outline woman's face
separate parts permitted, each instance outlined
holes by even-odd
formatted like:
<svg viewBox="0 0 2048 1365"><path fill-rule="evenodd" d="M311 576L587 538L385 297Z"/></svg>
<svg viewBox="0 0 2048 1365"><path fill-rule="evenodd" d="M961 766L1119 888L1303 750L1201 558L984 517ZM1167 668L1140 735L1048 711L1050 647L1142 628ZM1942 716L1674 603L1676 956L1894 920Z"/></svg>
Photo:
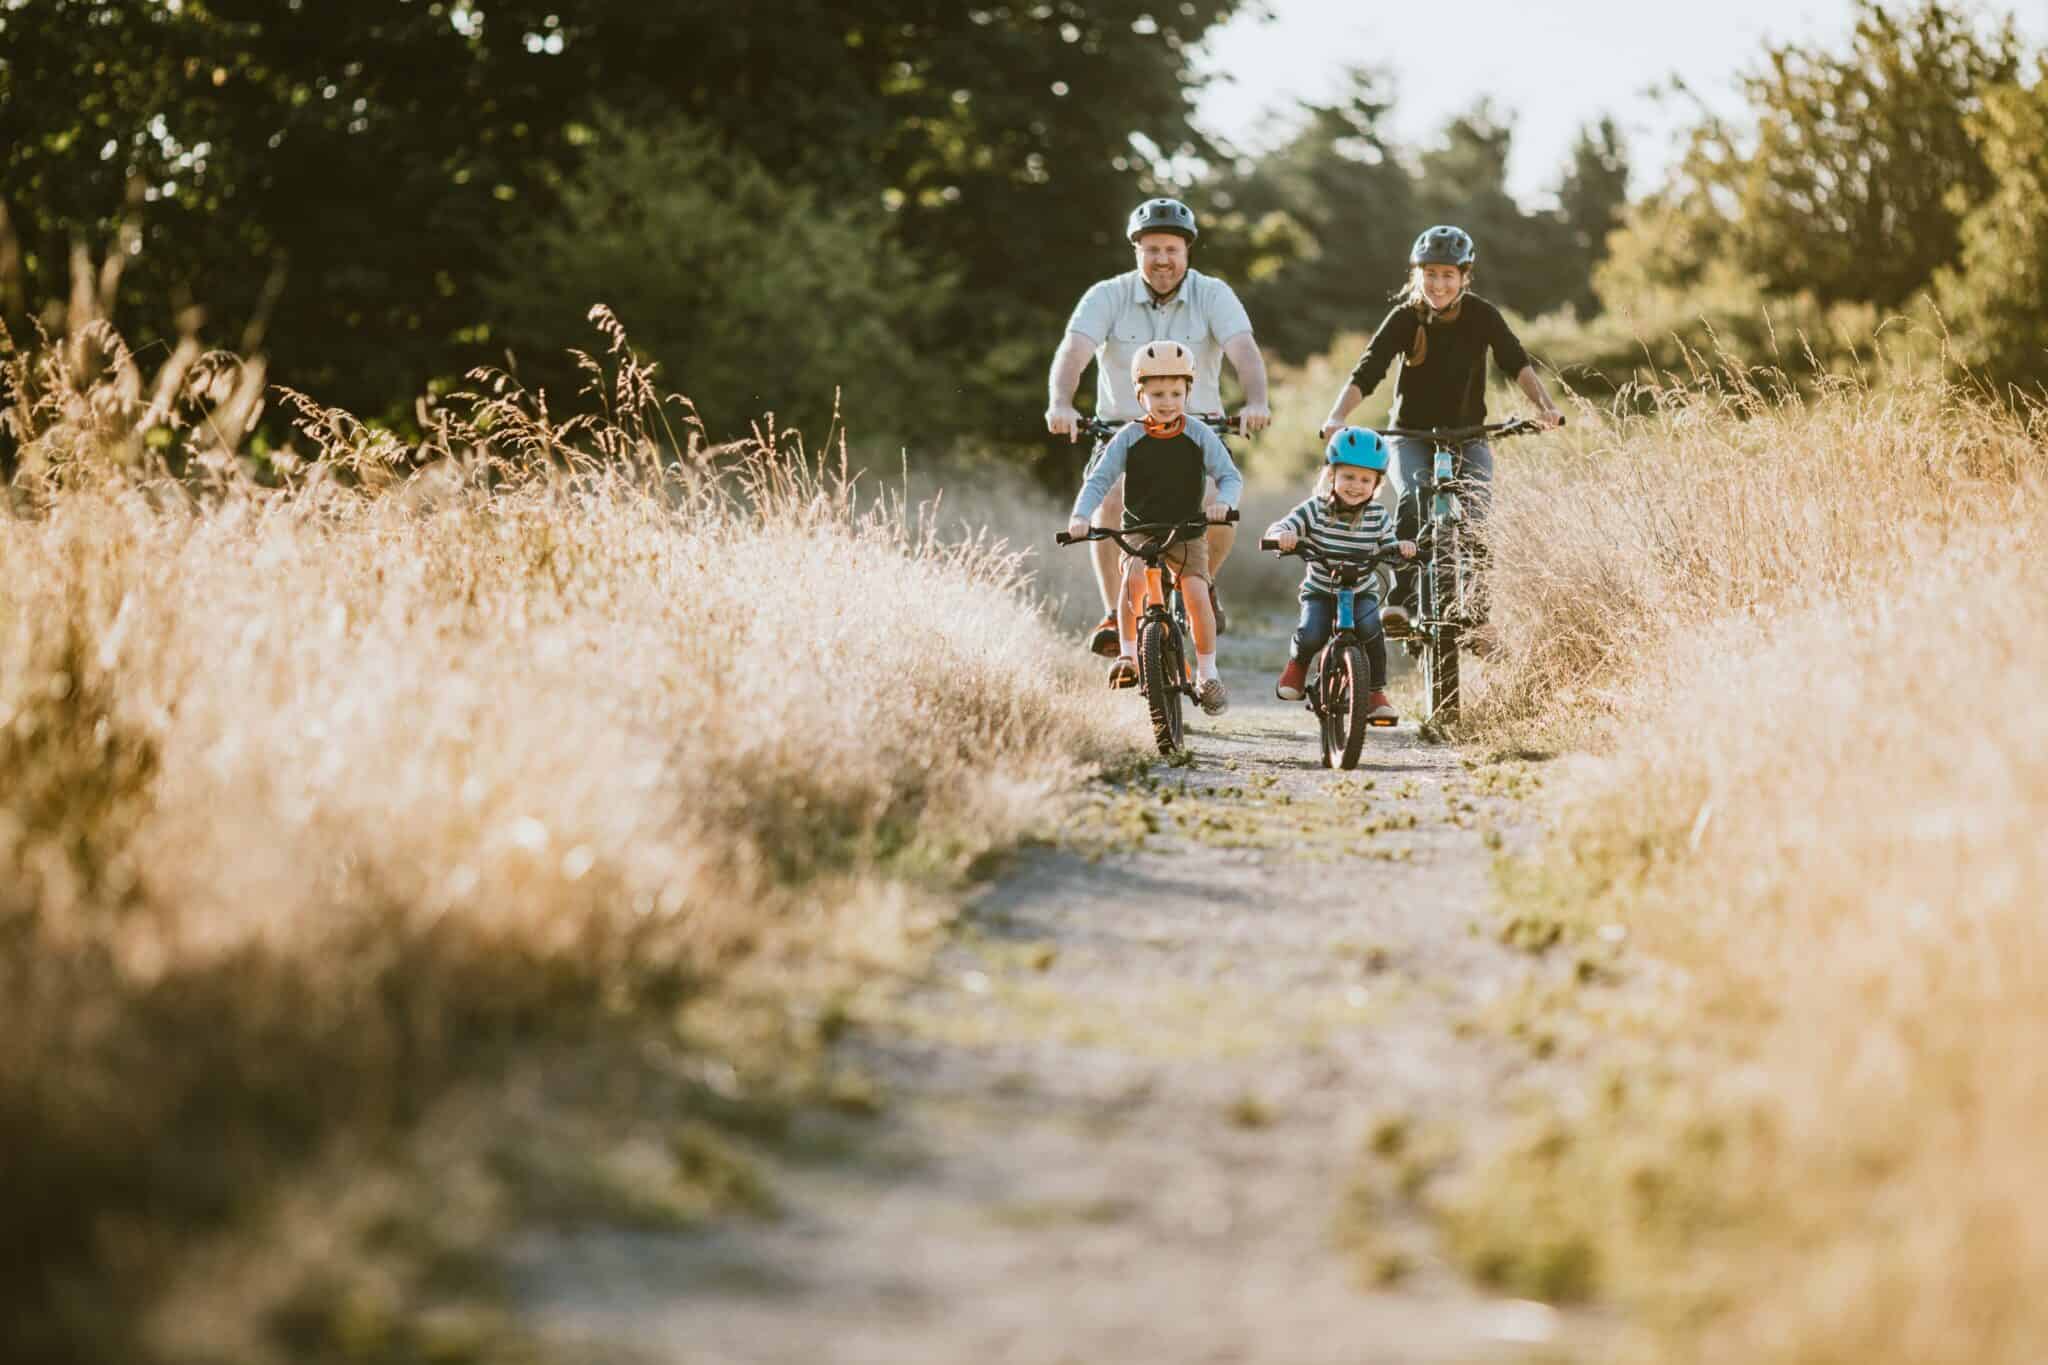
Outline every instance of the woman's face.
<svg viewBox="0 0 2048 1365"><path fill-rule="evenodd" d="M1428 264L1417 268L1418 280L1424 300L1432 309L1440 311L1450 307L1463 291L1467 278L1466 269L1452 265Z"/></svg>

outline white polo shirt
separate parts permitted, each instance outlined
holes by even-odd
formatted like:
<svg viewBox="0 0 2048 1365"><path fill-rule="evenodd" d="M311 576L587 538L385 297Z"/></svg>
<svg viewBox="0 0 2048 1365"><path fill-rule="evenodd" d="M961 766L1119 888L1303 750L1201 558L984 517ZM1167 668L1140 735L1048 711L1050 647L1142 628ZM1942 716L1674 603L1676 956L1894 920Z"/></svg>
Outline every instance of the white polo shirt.
<svg viewBox="0 0 2048 1365"><path fill-rule="evenodd" d="M1223 412L1220 384L1224 342L1252 330L1249 316L1229 284L1189 268L1174 296L1163 305L1155 304L1141 272L1134 270L1094 284L1081 298L1066 328L1094 342L1097 373L1096 416L1116 420L1138 420L1142 415L1130 376L1132 358L1141 345L1170 338L1189 347L1196 359L1196 375L1187 410L1197 415Z"/></svg>

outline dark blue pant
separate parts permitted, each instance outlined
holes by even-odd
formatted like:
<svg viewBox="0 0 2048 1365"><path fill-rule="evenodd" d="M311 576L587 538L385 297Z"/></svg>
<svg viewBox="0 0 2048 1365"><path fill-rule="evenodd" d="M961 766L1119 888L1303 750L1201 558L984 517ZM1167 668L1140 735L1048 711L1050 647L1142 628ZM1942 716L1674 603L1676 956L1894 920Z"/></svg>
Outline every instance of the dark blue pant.
<svg viewBox="0 0 2048 1365"><path fill-rule="evenodd" d="M1308 664L1334 633L1338 604L1336 595L1304 587L1299 594L1301 606L1299 624L1293 638L1293 658ZM1385 689L1387 676L1387 656L1378 603L1369 593L1359 592L1353 598L1354 623L1367 659L1370 689L1377 691Z"/></svg>

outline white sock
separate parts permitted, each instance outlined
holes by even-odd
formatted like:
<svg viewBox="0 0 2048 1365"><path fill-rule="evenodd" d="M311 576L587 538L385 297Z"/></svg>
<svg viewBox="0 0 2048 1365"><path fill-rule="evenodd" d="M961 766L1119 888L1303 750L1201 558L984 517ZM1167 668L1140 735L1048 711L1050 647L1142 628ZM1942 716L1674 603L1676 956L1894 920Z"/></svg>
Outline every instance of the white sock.
<svg viewBox="0 0 2048 1365"><path fill-rule="evenodd" d="M1206 681L1219 679L1216 663L1216 657L1214 653L1204 654L1197 652L1197 671L1199 680Z"/></svg>
<svg viewBox="0 0 2048 1365"><path fill-rule="evenodd" d="M1119 640L1119 657L1125 659L1134 660L1136 655L1136 643L1132 640Z"/></svg>

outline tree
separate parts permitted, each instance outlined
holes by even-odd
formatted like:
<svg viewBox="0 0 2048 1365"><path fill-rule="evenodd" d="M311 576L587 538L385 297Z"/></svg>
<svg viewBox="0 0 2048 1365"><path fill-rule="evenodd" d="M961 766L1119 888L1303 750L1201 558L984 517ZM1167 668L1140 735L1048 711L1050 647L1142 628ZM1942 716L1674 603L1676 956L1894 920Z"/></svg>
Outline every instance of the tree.
<svg viewBox="0 0 2048 1365"><path fill-rule="evenodd" d="M1594 270L1607 258L1609 236L1621 226L1626 208L1629 165L1623 140L1611 117L1603 117L1597 124L1583 126L1574 143L1559 191L1560 207L1569 242L1576 256L1573 274L1579 285L1570 300L1580 317L1589 317L1598 310L1599 301L1592 284Z"/></svg>
<svg viewBox="0 0 2048 1365"><path fill-rule="evenodd" d="M2043 220L2043 205L2048 202L2048 59L2041 59L2031 85L2011 84L1988 91L1969 126L1995 185L1991 192L1973 204L1956 203L1966 210L1959 229L1962 246L1959 266L1942 271L1938 283L1939 297L1955 328L1951 339L1962 359L1998 381L2039 385L2048 381L2048 223Z"/></svg>
<svg viewBox="0 0 2048 1365"><path fill-rule="evenodd" d="M609 112L594 121L594 144L557 194L556 211L519 229L501 253L501 271L485 283L484 294L507 339L519 347L521 373L563 396L583 381L552 343L581 326L593 301L611 304L636 348L662 363L662 386L690 396L714 440L738 436L764 411L822 438L840 392L843 412L857 435L895 432L916 413L921 369L911 339L922 320L949 301L948 281L923 278L904 250L887 241L879 204L831 202L810 186L789 184L712 131L686 121L639 127Z"/></svg>
<svg viewBox="0 0 2048 1365"><path fill-rule="evenodd" d="M1263 344L1285 359L1298 360L1323 349L1342 330L1370 329L1385 311L1389 293L1400 285L1404 256L1415 233L1412 176L1382 125L1393 105L1386 74L1356 68L1349 73L1350 90L1330 104L1302 103L1303 127L1277 152L1233 166L1206 185L1204 197L1219 210L1205 235L1198 265L1228 279L1241 290Z"/></svg>
<svg viewBox="0 0 2048 1365"><path fill-rule="evenodd" d="M821 202L881 206L877 240L964 284L914 339L965 391L948 409L980 427L1027 426L1042 401L1038 374L1073 296L1121 251L1120 225L1154 160L1209 150L1191 125L1190 47L1243 0L1160 7L1145 0L1062 0L1058 5L961 7L916 0L751 0L742 13L717 0L365 0L333 5L281 0L24 0L0 6L0 188L19 248L18 288L0 293L13 318L66 295L72 241L122 242L121 324L139 346L173 335L185 302L199 304L231 339L257 320L278 377L363 411L400 410L422 382L496 355L491 308L480 286L497 242L550 209L584 154L592 106L600 100L650 128L686 117L784 181L814 188ZM558 339L583 341L580 317Z"/></svg>
<svg viewBox="0 0 2048 1365"><path fill-rule="evenodd" d="M1900 14L1873 0L1857 0L1853 33L1846 53L1793 45L1771 47L1764 68L1743 78L1744 93L1758 120L1752 135L1711 120L1697 129L1681 173L1700 192L1686 197L1697 211L1722 216L1739 263L1780 293L1809 291L1824 303L1853 300L1897 307L1927 285L1937 269L1956 260L1961 202L1978 202L1991 192L1991 172L1968 128L1986 89L2015 79L2019 49L2010 19L1986 38L1958 10L1933 0Z"/></svg>

